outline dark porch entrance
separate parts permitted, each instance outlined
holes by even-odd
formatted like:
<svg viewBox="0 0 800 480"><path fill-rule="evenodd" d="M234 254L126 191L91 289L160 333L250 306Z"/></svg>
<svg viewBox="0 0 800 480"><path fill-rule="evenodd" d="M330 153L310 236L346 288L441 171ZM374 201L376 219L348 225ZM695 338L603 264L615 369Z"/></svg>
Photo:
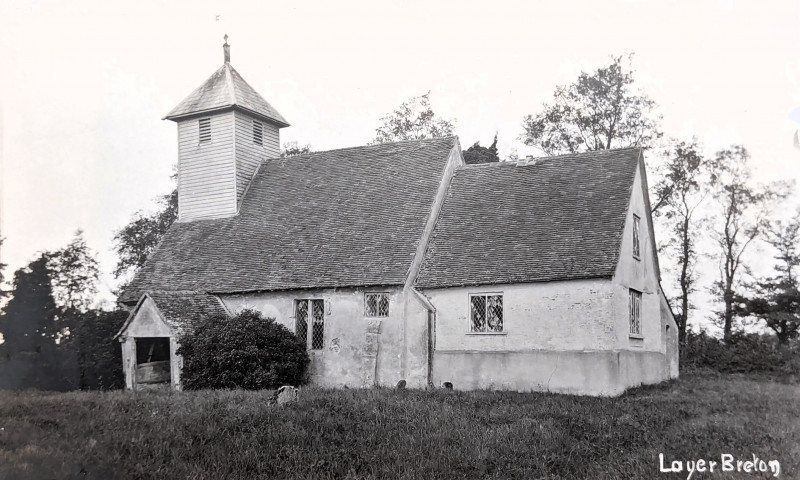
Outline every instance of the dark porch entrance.
<svg viewBox="0 0 800 480"><path fill-rule="evenodd" d="M170 339L167 337L141 337L135 339L136 345L136 358L135 381L137 385L146 386L154 386L169 385L171 381L171 374L170 363L171 358L170 351Z"/></svg>

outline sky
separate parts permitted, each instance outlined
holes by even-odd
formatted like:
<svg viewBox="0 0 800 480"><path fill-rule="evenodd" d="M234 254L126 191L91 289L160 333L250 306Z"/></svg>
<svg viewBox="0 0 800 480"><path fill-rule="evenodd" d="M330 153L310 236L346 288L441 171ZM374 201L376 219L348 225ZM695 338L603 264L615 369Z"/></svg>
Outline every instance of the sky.
<svg viewBox="0 0 800 480"><path fill-rule="evenodd" d="M188 2L22 1L0 0L0 170L0 232L5 239L0 258L7 264L6 279L44 250L62 248L80 228L102 263L101 297L108 299L114 286L112 237L137 210L153 210L155 198L172 190L171 175L177 159L176 125L161 118L222 64L223 34L228 33L232 66L293 125L282 130L281 142L296 141L318 151L370 143L381 118L409 98L429 92L435 113L454 121L463 148L478 141L487 146L497 131L501 153L537 154L519 141L523 116L537 113L557 85L570 84L579 74L608 64L612 55L634 53L635 84L659 104L665 133L684 140L696 135L708 154L732 144L742 144L752 153L757 181L800 178L800 152L791 142L799 125L788 116L800 103L800 1L700 1L486 1Z"/></svg>

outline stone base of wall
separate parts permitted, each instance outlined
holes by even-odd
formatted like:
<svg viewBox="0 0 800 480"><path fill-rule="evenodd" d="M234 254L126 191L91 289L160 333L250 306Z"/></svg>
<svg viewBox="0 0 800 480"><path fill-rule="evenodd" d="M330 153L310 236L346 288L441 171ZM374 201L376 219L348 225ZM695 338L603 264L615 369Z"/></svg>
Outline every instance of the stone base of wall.
<svg viewBox="0 0 800 480"><path fill-rule="evenodd" d="M654 352L624 350L614 351L551 351L539 350L519 352L436 351L434 358L433 382L437 387L446 382L451 382L454 388L462 390L489 389L524 391L540 391L584 395L609 396L619 395L628 388L644 384L654 384L670 379L669 363L665 354Z"/></svg>

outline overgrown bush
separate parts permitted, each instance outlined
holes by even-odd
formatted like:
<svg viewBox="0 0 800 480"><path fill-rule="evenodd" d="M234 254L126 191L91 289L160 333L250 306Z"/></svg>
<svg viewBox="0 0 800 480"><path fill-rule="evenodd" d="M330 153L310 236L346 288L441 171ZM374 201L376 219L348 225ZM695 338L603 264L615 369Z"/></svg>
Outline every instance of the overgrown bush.
<svg viewBox="0 0 800 480"><path fill-rule="evenodd" d="M767 335L738 333L733 336L728 344L703 332L699 333L687 332L686 341L680 352L681 369L709 369L724 373L763 373L784 376L795 376L800 375L800 353L796 345L792 344L780 349L775 338Z"/></svg>
<svg viewBox="0 0 800 480"><path fill-rule="evenodd" d="M245 310L232 318L221 316L211 317L182 336L177 353L183 356L182 383L185 388L192 390L208 388L213 389L223 389L240 388L252 390L277 388L282 385L297 385L302 383L306 369L310 360L304 344L288 329L271 318L263 318L260 313L250 310Z"/></svg>

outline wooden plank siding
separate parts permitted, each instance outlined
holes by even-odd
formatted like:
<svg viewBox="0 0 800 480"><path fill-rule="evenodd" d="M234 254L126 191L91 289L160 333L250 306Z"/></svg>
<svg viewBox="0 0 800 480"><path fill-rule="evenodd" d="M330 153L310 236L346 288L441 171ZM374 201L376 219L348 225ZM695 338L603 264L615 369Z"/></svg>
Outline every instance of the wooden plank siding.
<svg viewBox="0 0 800 480"><path fill-rule="evenodd" d="M196 118L178 123L179 160L178 173L179 193L178 197L179 209L179 221L185 221L206 218L216 218L235 214L237 206L234 149L234 112L230 111L211 116L211 141L203 144L199 144L199 120Z"/></svg>
<svg viewBox="0 0 800 480"><path fill-rule="evenodd" d="M277 158L280 154L279 131L277 127L267 122L261 121L263 128L263 138L262 145L255 145L253 135L253 117L240 111L234 111L235 152L236 162L236 183L237 205L240 204L247 186L258 168L266 159Z"/></svg>

